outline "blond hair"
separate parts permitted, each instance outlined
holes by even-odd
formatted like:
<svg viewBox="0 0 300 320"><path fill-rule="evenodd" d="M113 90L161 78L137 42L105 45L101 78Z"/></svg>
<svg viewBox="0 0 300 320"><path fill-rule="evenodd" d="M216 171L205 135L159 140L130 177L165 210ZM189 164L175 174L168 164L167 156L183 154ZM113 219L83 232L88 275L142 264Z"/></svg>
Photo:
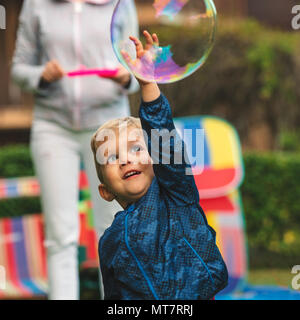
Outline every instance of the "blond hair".
<svg viewBox="0 0 300 320"><path fill-rule="evenodd" d="M97 130L93 135L91 139L91 147L94 157L95 164L98 178L99 178L100 182L103 182L103 176L100 163L98 163L96 155L97 151L98 148L101 143L101 142L97 144L97 138L100 134L106 130L113 129L119 129L119 130L126 127L134 127L142 129L141 122L139 118L131 117L132 116L128 117L120 118L110 120L105 123L97 129Z"/></svg>

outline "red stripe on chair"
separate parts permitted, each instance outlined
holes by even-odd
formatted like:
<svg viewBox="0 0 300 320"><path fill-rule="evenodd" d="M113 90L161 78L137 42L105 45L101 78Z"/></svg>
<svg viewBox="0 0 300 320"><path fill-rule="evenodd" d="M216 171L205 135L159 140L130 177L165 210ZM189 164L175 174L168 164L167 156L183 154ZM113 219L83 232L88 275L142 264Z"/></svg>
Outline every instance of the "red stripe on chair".
<svg viewBox="0 0 300 320"><path fill-rule="evenodd" d="M92 229L91 229L87 231L87 237L88 241L87 246L87 255L88 259L95 260L97 260L97 256L96 239L96 234L94 230Z"/></svg>
<svg viewBox="0 0 300 320"><path fill-rule="evenodd" d="M18 277L17 272L17 267L16 263L15 252L13 242L13 233L12 224L11 220L7 218L8 219L3 219L3 227L4 235L8 237L7 238L11 237L11 242L9 239L6 244L6 248L7 274L7 279L11 281L12 283L18 290L22 296L26 296L30 295L30 293L21 283Z"/></svg>
<svg viewBox="0 0 300 320"><path fill-rule="evenodd" d="M85 172L86 171L81 170L79 178L79 186L80 190L84 189L88 189L89 187L87 176Z"/></svg>
<svg viewBox="0 0 300 320"><path fill-rule="evenodd" d="M235 177L237 174L237 169L233 168L217 170L215 169L205 168L205 170L199 175L195 175L195 181L198 189L201 193L201 190L214 189L224 187L230 184L234 181Z"/></svg>
<svg viewBox="0 0 300 320"><path fill-rule="evenodd" d="M47 275L46 256L46 250L44 246L44 234L43 219L42 215L37 215L36 217L38 229L38 233L39 249L40 254L41 258L41 275L43 279L47 279Z"/></svg>
<svg viewBox="0 0 300 320"><path fill-rule="evenodd" d="M233 202L226 196L217 198L209 199L200 199L200 204L205 212L212 211L223 211L227 213L232 214L233 213L235 208L234 207Z"/></svg>

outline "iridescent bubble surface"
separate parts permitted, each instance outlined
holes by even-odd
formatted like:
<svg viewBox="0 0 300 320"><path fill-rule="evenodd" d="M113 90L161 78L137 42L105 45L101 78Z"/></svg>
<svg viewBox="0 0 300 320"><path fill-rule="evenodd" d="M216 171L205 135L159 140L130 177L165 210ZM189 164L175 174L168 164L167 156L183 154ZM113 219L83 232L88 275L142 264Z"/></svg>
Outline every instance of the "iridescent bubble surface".
<svg viewBox="0 0 300 320"><path fill-rule="evenodd" d="M148 54L140 61L136 61L136 54L135 45L129 38L132 34L132 30L124 30L120 31L119 24L121 26L122 12L126 6L130 5L131 0L119 0L114 11L111 24L111 37L114 50L121 63L137 77L146 81L155 81L159 83L169 83L178 81L190 75L200 68L206 60L213 46L215 37L217 16L213 0L135 0L139 22L140 34L140 39L145 45L145 40L142 34L142 30L148 30L150 34L157 33L159 40L159 46L153 45ZM125 61L121 51L125 52L130 56L130 61Z"/></svg>

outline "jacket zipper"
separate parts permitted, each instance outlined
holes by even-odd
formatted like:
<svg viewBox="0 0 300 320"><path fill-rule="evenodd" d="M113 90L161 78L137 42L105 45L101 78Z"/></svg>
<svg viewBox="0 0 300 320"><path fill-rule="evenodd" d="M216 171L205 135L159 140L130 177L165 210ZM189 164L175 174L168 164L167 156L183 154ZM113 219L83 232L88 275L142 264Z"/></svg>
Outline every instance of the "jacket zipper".
<svg viewBox="0 0 300 320"><path fill-rule="evenodd" d="M147 283L153 295L156 300L160 300L159 299L148 276L147 275L140 262L134 253L129 244L128 239L128 214L130 213L127 213L126 217L125 215L125 242L128 249L131 254L135 260L139 268Z"/></svg>
<svg viewBox="0 0 300 320"><path fill-rule="evenodd" d="M74 19L73 32L74 42L76 61L76 67L80 67L82 63L81 50L80 31L81 33L80 22L80 18L81 16L83 3L79 2L74 2ZM82 91L81 85L81 81L80 77L75 77L74 82L74 87L75 105L74 114L73 118L75 129L80 129L80 111L81 89Z"/></svg>
<svg viewBox="0 0 300 320"><path fill-rule="evenodd" d="M214 283L214 281L208 267L204 261L192 246L185 237L183 239L188 246L194 253L200 261L205 268L207 272L212 283L213 285Z"/></svg>

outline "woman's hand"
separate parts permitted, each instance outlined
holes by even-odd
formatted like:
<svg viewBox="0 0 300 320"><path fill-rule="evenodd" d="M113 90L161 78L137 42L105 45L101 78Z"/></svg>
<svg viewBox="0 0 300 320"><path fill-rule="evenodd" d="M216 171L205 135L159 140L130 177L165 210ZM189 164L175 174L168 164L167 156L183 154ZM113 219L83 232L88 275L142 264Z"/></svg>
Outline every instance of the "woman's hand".
<svg viewBox="0 0 300 320"><path fill-rule="evenodd" d="M55 60L51 60L46 64L43 72L41 77L43 81L49 82L50 83L62 79L65 74L64 70L62 68L59 63Z"/></svg>
<svg viewBox="0 0 300 320"><path fill-rule="evenodd" d="M131 75L126 68L125 68L121 65L119 65L117 75L111 78L110 79L116 82L122 86L126 88L129 84L131 79Z"/></svg>

